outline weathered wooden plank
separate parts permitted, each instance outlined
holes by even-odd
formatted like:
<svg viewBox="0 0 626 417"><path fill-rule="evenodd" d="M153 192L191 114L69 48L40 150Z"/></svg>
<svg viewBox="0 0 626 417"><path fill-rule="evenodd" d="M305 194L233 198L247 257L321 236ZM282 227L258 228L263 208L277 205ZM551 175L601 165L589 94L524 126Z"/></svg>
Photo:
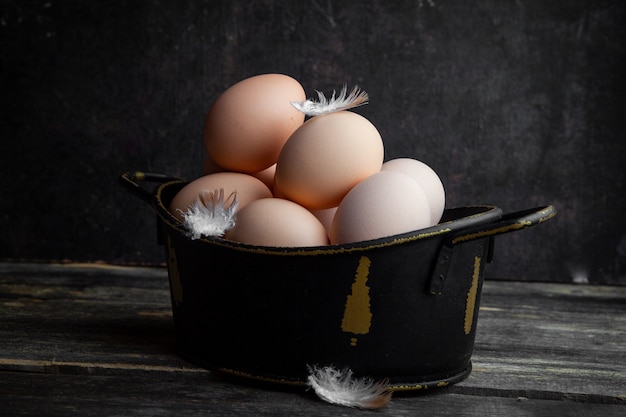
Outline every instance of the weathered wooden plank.
<svg viewBox="0 0 626 417"><path fill-rule="evenodd" d="M36 265L29 267L22 265L11 265L11 273L4 264L0 286L0 315L4 318L0 324L0 330L4 336L0 342L4 369L20 369L24 367L35 370L44 366L61 368L60 363L94 363L109 364L114 363L147 366L183 367L188 364L174 354L174 345L167 279L163 269L141 268L108 268L85 266L51 265Z"/></svg>
<svg viewBox="0 0 626 417"><path fill-rule="evenodd" d="M478 323L478 331L473 359L474 367L471 377L460 385L476 388L522 389L532 391L579 393L620 398L626 398L626 304L626 287L583 286L556 284L487 282L484 289L484 295Z"/></svg>
<svg viewBox="0 0 626 417"><path fill-rule="evenodd" d="M39 374L44 381L53 380L55 375L64 380L66 376L109 378L114 380L166 378L184 386L192 384L199 378L214 389L222 389L216 376L181 359L175 354L166 270L156 268L125 268L84 265L44 265L0 264L0 359L0 370L21 372L7 373L26 380ZM473 358L474 370L468 379L444 391L446 396L456 395L473 400L477 397L516 399L522 397L544 404L560 400L621 406L625 403L626 371L623 359L626 342L625 312L626 288L582 286L555 284L498 282L488 281L484 287L476 344Z"/></svg>
<svg viewBox="0 0 626 417"><path fill-rule="evenodd" d="M573 417L603 417L622 416L626 408L621 405L533 399L527 398L466 395L444 392L438 394L398 395L384 408L374 411L366 411L339 407L327 404L318 399L309 391L296 391L261 389L245 385L220 382L201 374L171 375L133 375L115 376L14 373L0 372L0 406L3 416L45 415L50 417L81 416L172 416L293 416L297 415L316 416L404 416L427 415L432 417L447 416L515 417L524 416L551 417L565 415Z"/></svg>

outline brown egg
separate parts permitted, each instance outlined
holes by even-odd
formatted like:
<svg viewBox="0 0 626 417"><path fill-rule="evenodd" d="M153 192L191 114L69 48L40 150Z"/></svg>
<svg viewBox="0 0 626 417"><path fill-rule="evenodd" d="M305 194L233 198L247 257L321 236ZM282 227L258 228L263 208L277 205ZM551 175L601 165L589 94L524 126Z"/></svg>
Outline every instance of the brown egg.
<svg viewBox="0 0 626 417"><path fill-rule="evenodd" d="M260 180L261 180L271 191L273 187L276 164L275 164L261 171L248 174ZM204 175L207 175L219 172L225 172L223 168L220 167L213 161L207 156L204 161L203 168ZM235 172L233 171L227 171L230 172Z"/></svg>
<svg viewBox="0 0 626 417"><path fill-rule="evenodd" d="M251 202L238 212L235 226L227 231L223 238L230 240L253 245L280 247L300 247L323 246L328 244L328 236L325 228L313 214L303 207L291 201L278 198L265 198Z"/></svg>
<svg viewBox="0 0 626 417"><path fill-rule="evenodd" d="M295 131L284 145L277 162L275 178L275 192L310 209L322 209L336 207L349 190L364 179L380 170L383 162L384 150L382 139L378 131L372 123L362 116L350 111L341 111L311 118Z"/></svg>
<svg viewBox="0 0 626 417"><path fill-rule="evenodd" d="M338 244L358 242L404 233L430 226L431 213L427 196L421 186L409 176L403 173L391 171L382 171L369 177L358 184L347 194L338 207L331 226L330 239L332 244Z"/></svg>
<svg viewBox="0 0 626 417"><path fill-rule="evenodd" d="M304 121L304 114L291 105L291 101L303 101L306 97L303 87L298 81L286 75L278 74L264 74L248 78L235 84L222 93L213 104L206 117L204 129L204 143L209 156L218 165L226 170L250 173L262 171L275 163L284 143L289 137Z"/></svg>
<svg viewBox="0 0 626 417"><path fill-rule="evenodd" d="M276 169L276 163L271 166L261 171L249 174L261 180L271 191L273 188L275 171Z"/></svg>
<svg viewBox="0 0 626 417"><path fill-rule="evenodd" d="M176 195L170 204L169 211L181 222L183 218L179 210L184 212L193 204L197 201L199 195L204 191L214 192L215 190L224 189L224 194L227 198L231 193L236 192L239 210L251 202L261 198L267 198L272 196L271 192L263 182L256 178L247 174L231 172L218 172L201 177L185 185Z"/></svg>

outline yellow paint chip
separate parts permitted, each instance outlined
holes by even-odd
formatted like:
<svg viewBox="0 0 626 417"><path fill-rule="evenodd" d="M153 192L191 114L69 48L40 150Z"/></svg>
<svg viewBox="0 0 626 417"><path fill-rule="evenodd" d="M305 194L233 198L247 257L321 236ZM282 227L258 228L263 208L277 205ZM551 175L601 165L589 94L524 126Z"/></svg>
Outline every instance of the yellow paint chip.
<svg viewBox="0 0 626 417"><path fill-rule="evenodd" d="M477 296L478 285L480 270L481 262L481 258L477 256L474 261L474 269L472 279L472 283L467 295L467 299L466 304L464 326L464 331L466 335L470 333L472 329L473 324L473 320L475 308L475 304Z"/></svg>
<svg viewBox="0 0 626 417"><path fill-rule="evenodd" d="M351 288L351 293L347 296L344 313L341 325L342 331L357 334L365 334L369 333L371 324L372 316L370 309L370 301L369 288L367 283L371 262L368 257L362 256L359 261L355 278ZM351 338L351 345L356 347L356 338Z"/></svg>
<svg viewBox="0 0 626 417"><path fill-rule="evenodd" d="M523 229L532 225L532 222L528 221L522 221L504 226L490 230L488 230L472 233L465 235L459 236L453 239L453 244L455 244L466 241L493 236L509 232L518 230Z"/></svg>

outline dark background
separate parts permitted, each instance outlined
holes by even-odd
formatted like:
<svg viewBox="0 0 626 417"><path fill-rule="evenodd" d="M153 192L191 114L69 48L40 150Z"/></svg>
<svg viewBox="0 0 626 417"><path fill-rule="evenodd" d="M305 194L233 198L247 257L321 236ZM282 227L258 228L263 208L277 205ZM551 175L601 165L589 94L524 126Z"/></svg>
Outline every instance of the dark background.
<svg viewBox="0 0 626 417"><path fill-rule="evenodd" d="M487 272L487 278L626 284L625 178L626 104L624 50L626 5L622 1L544 0L302 1L34 1L0 0L1 129L0 186L0 260L104 262L120 264L161 264L165 257L157 244L153 210L118 186L118 175L128 170L158 171L190 179L201 175L203 162L202 125L210 104L225 88L248 76L269 72L287 73L300 81L309 95L357 84L370 94L370 104L357 110L377 126L386 145L386 159L407 156L425 161L439 173L447 190L447 207L489 203L511 211L552 203L560 212L554 220L531 229L496 238L496 259Z"/></svg>

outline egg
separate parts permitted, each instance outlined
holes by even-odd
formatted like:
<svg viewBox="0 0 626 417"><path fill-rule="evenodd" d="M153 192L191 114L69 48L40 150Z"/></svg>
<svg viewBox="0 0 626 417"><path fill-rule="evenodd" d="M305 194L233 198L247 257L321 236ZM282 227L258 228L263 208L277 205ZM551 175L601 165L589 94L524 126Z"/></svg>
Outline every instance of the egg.
<svg viewBox="0 0 626 417"><path fill-rule="evenodd" d="M178 192L170 203L169 210L179 221L184 220L180 211L186 211L193 204L197 201L199 195L204 191L214 192L215 190L224 189L224 194L227 198L231 193L236 192L239 210L251 202L258 199L272 197L271 191L262 181L248 174L231 172L218 172L201 177L192 181L186 185Z"/></svg>
<svg viewBox="0 0 626 417"><path fill-rule="evenodd" d="M292 134L284 145L277 161L275 177L275 191L289 199L309 209L324 209L337 206L349 190L368 176L380 171L383 162L384 150L381 135L373 124L363 116L350 111L339 111L332 113L313 117L307 121Z"/></svg>
<svg viewBox="0 0 626 417"><path fill-rule="evenodd" d="M365 179L351 189L338 206L331 226L330 239L332 244L354 243L408 232L430 226L431 214L428 198L420 185L409 176L403 173L391 171L382 171Z"/></svg>
<svg viewBox="0 0 626 417"><path fill-rule="evenodd" d="M423 162L415 159L407 158L396 158L383 163L381 171L395 171L407 174L420 184L425 192L428 198L431 210L431 225L436 225L441 218L445 207L445 190L442 181L435 171L429 166Z"/></svg>
<svg viewBox="0 0 626 417"><path fill-rule="evenodd" d="M303 101L306 97L304 90L300 83L292 77L281 74L262 74L245 79L233 85L223 92L215 101L208 112L204 127L204 144L210 158L219 166L228 171L251 173L262 171L275 163L284 143L295 130L303 124L305 115L291 105L291 101Z"/></svg>
<svg viewBox="0 0 626 417"><path fill-rule="evenodd" d="M265 198L251 202L237 212L235 225L225 233L224 238L230 240L253 245L280 247L300 247L323 246L328 244L328 236L325 228L315 216L305 208L291 201L278 198Z"/></svg>
<svg viewBox="0 0 626 417"><path fill-rule="evenodd" d="M261 171L250 174L260 180L271 190L273 189L275 171L276 169L276 164L273 165Z"/></svg>
<svg viewBox="0 0 626 417"><path fill-rule="evenodd" d="M322 224L323 224L329 234L334 216L337 210L337 207L334 207L326 209L310 210Z"/></svg>
<svg viewBox="0 0 626 417"><path fill-rule="evenodd" d="M276 164L273 165L259 172L255 172L248 174L260 180L261 180L271 191L273 187ZM213 161L207 156L205 159L203 166L203 171L204 175L212 174L219 172L224 172L224 169L220 167Z"/></svg>

